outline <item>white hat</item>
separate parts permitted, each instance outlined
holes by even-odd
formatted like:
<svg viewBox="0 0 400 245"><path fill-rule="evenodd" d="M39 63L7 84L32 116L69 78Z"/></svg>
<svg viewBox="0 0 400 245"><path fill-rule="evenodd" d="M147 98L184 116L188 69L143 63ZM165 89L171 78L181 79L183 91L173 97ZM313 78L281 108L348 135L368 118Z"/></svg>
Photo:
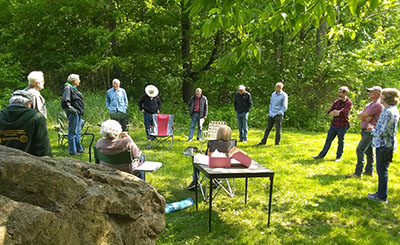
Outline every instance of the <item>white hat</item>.
<svg viewBox="0 0 400 245"><path fill-rule="evenodd" d="M153 85L148 85L147 87L146 85L145 92L149 97L155 97L157 96L159 92L157 88L158 87L156 87Z"/></svg>
<svg viewBox="0 0 400 245"><path fill-rule="evenodd" d="M367 91L375 91L382 92L382 88L379 86L374 86L370 88L367 88Z"/></svg>

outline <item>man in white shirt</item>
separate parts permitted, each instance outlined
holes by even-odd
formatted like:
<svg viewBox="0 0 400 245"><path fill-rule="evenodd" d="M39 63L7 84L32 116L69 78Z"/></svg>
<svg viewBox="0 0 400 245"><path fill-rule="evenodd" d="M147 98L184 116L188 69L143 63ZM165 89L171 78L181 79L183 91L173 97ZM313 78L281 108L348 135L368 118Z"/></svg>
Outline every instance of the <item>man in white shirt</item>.
<svg viewBox="0 0 400 245"><path fill-rule="evenodd" d="M44 87L44 82L45 84L43 72L39 71L33 71L27 76L28 82L28 86L24 90L29 92L33 97L33 101L32 108L38 111L43 114L44 117L47 118L47 111L44 98L42 97L40 92Z"/></svg>

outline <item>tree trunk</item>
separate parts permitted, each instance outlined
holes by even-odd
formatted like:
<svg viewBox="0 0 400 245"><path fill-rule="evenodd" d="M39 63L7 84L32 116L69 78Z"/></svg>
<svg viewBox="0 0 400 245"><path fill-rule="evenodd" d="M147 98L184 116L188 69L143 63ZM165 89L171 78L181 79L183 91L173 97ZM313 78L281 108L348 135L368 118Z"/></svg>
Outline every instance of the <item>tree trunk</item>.
<svg viewBox="0 0 400 245"><path fill-rule="evenodd" d="M187 7L185 4L185 0L181 0L181 5L182 9L181 16L182 38L181 52L183 64L183 72L182 76L183 80L182 93L182 97L184 102L188 102L190 98L193 94L194 85L193 76L193 69L191 57L191 50L190 41L191 43L190 24L189 14L187 11Z"/></svg>
<svg viewBox="0 0 400 245"><path fill-rule="evenodd" d="M319 64L323 59L323 55L326 44L326 24L327 24L326 20L322 22L317 30L316 36L317 34L316 41L316 51L317 63ZM323 18L322 16L321 21Z"/></svg>
<svg viewBox="0 0 400 245"><path fill-rule="evenodd" d="M274 48L275 66L275 70L278 71L274 73L274 79L275 81L279 81L282 79L280 79L282 72L282 62L283 58L282 47L284 43L284 37L282 31L281 31L278 30L273 33L274 41Z"/></svg>
<svg viewBox="0 0 400 245"><path fill-rule="evenodd" d="M113 18L112 14L116 9L115 2L114 4L113 0L108 0L107 2L111 11L108 20L109 29L111 33L115 30L117 26L117 21ZM119 42L115 36L114 32L111 37L111 55L118 56L120 55ZM122 75L122 69L118 64L114 64L112 68L112 72L111 76L114 78L120 78ZM111 85L111 80L107 82Z"/></svg>

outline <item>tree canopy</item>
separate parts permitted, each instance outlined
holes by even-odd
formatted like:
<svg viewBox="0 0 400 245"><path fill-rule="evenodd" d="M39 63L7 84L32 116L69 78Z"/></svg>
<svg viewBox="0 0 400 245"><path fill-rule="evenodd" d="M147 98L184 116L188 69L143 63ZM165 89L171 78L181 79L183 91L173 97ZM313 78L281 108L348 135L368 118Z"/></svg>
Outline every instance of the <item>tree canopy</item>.
<svg viewBox="0 0 400 245"><path fill-rule="evenodd" d="M352 99L356 102L366 101L365 88L374 85L385 87L397 86L399 74L399 35L395 28L399 25L399 3L395 1L363 0L301 0L297 1L225 0L150 0L137 1L117 0L11 0L0 0L0 76L3 82L0 92L3 96L14 89L24 87L27 73L33 70L42 70L45 74L47 88L57 95L69 72L81 74L83 90L103 91L111 86L112 78L118 77L131 98L138 99L146 85L153 84L162 89L160 94L163 100L169 100L173 103L181 103L189 99L195 87L200 87L215 106L231 103L238 84L245 84L255 99L255 106L265 108L276 81L283 81L290 101L287 119L292 126L311 128L315 126L310 120L320 114L333 99L339 86L346 85L350 87Z"/></svg>

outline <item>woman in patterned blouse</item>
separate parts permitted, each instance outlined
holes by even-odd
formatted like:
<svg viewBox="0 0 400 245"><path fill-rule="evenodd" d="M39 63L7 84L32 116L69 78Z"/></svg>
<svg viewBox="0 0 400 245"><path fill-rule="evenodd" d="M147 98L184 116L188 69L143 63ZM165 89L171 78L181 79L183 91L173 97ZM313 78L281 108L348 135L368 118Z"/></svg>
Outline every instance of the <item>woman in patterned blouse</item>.
<svg viewBox="0 0 400 245"><path fill-rule="evenodd" d="M367 129L373 136L372 146L376 148L376 166L378 177L378 191L374 193L369 193L367 197L371 200L383 202L387 203L388 185L388 170L389 164L392 160L393 154L397 147L396 135L399 118L399 112L396 105L399 103L400 93L396 88L387 88L382 91L382 101L385 107L382 112L379 118L375 128L370 123Z"/></svg>

